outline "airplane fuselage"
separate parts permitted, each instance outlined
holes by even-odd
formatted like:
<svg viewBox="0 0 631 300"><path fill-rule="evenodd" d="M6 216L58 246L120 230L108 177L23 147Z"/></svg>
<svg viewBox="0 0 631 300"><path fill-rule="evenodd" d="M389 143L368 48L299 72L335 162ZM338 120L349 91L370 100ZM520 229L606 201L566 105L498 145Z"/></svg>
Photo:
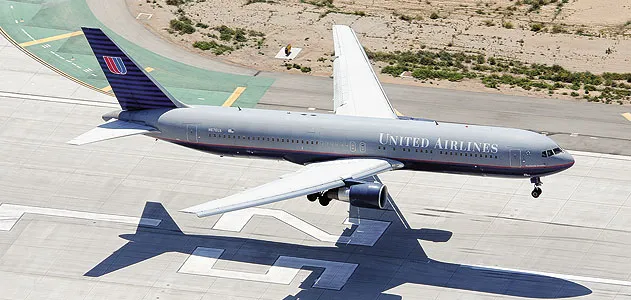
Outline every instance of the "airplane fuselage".
<svg viewBox="0 0 631 300"><path fill-rule="evenodd" d="M403 169L504 177L539 177L559 172L570 167L574 162L571 156L564 151L555 153L551 151L559 146L549 138L538 133L517 129L416 120L386 119L311 113L216 107L195 107L163 110L123 111L114 116L122 120L138 122L157 128L160 132L148 134L153 137L191 148L220 155L280 159L299 164L305 164L342 158L375 157L394 159L405 164Z"/></svg>

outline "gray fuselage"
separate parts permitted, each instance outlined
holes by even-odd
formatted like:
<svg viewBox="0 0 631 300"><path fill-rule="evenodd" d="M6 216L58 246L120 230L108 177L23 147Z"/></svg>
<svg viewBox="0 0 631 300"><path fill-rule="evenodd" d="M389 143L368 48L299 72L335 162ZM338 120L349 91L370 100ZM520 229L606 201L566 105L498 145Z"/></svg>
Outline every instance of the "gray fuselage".
<svg viewBox="0 0 631 300"><path fill-rule="evenodd" d="M404 163L404 169L506 177L533 178L552 174L570 168L575 161L567 151L560 151L558 145L548 137L534 132L517 129L449 123L410 119L386 119L311 113L218 107L194 107L163 110L121 111L115 117L122 120L143 123L160 130L147 135L183 146L221 155L282 159L299 164L353 157L379 157L393 159Z"/></svg>

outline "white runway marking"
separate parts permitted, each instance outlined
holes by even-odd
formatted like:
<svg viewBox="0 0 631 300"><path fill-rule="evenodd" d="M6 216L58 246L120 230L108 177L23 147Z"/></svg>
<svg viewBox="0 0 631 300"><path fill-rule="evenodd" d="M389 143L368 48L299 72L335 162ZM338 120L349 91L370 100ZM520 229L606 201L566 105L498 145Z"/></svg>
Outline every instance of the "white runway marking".
<svg viewBox="0 0 631 300"><path fill-rule="evenodd" d="M16 93L6 92L0 92L0 97L14 98L27 100L40 101L61 103L82 105L104 107L118 108L121 107L117 104L113 103L90 100L86 100L54 97L34 95Z"/></svg>
<svg viewBox="0 0 631 300"><path fill-rule="evenodd" d="M249 221L255 215L271 216L321 241L368 246L373 246L389 226L391 222L372 220L351 218L347 218L344 223L346 225L357 225L355 231L349 236L332 235L284 211L271 209L259 208L255 207L227 213L223 214L213 227L212 229L238 232L242 230Z"/></svg>
<svg viewBox="0 0 631 300"><path fill-rule="evenodd" d="M351 276L358 265L356 264L304 258L284 256L280 256L265 274L248 273L239 271L221 270L213 269L213 267L221 255L225 251L222 249L197 247L190 257L187 259L178 272L183 273L219 277L224 278L255 281L280 284L290 284L303 266L309 266L320 267L325 269L321 275L312 287L335 290L340 290Z"/></svg>
<svg viewBox="0 0 631 300"><path fill-rule="evenodd" d="M157 226L160 224L161 220L153 219L144 219L137 217L122 216L85 212L66 210L17 205L7 204L0 203L0 231L10 231L25 213L30 213L42 215L74 218L99 221L104 221L128 224L134 225Z"/></svg>
<svg viewBox="0 0 631 300"><path fill-rule="evenodd" d="M28 33L28 32L23 29L20 30L25 34L31 39L34 41L36 40ZM16 22L17 23L18 23L17 19Z"/></svg>
<svg viewBox="0 0 631 300"><path fill-rule="evenodd" d="M498 267L480 266L471 266L471 268L477 269L492 270L496 270L512 272L528 274L533 275L546 276L555 278L564 279L570 281L579 281L599 283L614 285L627 286L631 286L631 282L629 281L616 280L600 278L573 275L553 273L542 272L526 270L514 269Z"/></svg>

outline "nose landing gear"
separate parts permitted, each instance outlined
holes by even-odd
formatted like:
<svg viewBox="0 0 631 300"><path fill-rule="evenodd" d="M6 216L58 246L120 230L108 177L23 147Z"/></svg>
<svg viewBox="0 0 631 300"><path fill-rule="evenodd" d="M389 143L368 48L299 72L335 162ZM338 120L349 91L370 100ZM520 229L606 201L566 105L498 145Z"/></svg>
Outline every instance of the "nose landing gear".
<svg viewBox="0 0 631 300"><path fill-rule="evenodd" d="M534 188L532 192L531 193L532 197L537 198L541 195L542 191L543 190L539 187L543 184L541 181L540 177L534 177L530 179L531 183L535 184L534 185Z"/></svg>

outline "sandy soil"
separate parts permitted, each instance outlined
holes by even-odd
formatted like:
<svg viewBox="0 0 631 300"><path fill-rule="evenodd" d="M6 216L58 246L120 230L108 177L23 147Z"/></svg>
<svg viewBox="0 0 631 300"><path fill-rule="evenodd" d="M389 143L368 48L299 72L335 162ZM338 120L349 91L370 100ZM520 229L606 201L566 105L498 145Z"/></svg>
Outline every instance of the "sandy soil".
<svg viewBox="0 0 631 300"><path fill-rule="evenodd" d="M170 34L167 30L171 19L176 18L178 7L166 5L164 0L157 0L157 4L129 0L128 5L132 14L153 13L151 20L139 20L165 38L193 52L214 57L213 53L192 48L192 42L202 40L212 40L207 34L217 34L213 27L223 25L266 33L265 45L258 49L254 42L219 58L260 70L290 72L301 72L295 69L287 70L283 61L273 58L280 48L288 44L304 49L292 63L310 67L313 75L329 76L332 72L330 56L333 51L331 24L346 24L352 26L364 46L371 50L391 51L395 50L444 49L452 51L464 51L514 59L531 63L558 64L572 71L610 72L631 73L631 22L631 0L571 0L558 9L556 4L545 5L536 11L528 12L530 5L515 6L515 1L507 0L357 0L353 1L333 0L333 7L321 7L296 0L246 4L248 0L212 0L201 2L193 1L180 6L187 16L197 22L208 24L208 29L197 28L194 34ZM413 79L395 78L384 75L380 78L385 82L435 86L477 91L493 91L478 82L452 82L444 81L420 82ZM549 97L547 93L505 88L496 92L544 97ZM530 30L533 23L542 23L548 32L534 32ZM554 25L566 32L551 33ZM504 28L503 24L509 22L513 25L512 29ZM439 18L431 19L432 12L438 14ZM555 93L554 98L566 97Z"/></svg>

